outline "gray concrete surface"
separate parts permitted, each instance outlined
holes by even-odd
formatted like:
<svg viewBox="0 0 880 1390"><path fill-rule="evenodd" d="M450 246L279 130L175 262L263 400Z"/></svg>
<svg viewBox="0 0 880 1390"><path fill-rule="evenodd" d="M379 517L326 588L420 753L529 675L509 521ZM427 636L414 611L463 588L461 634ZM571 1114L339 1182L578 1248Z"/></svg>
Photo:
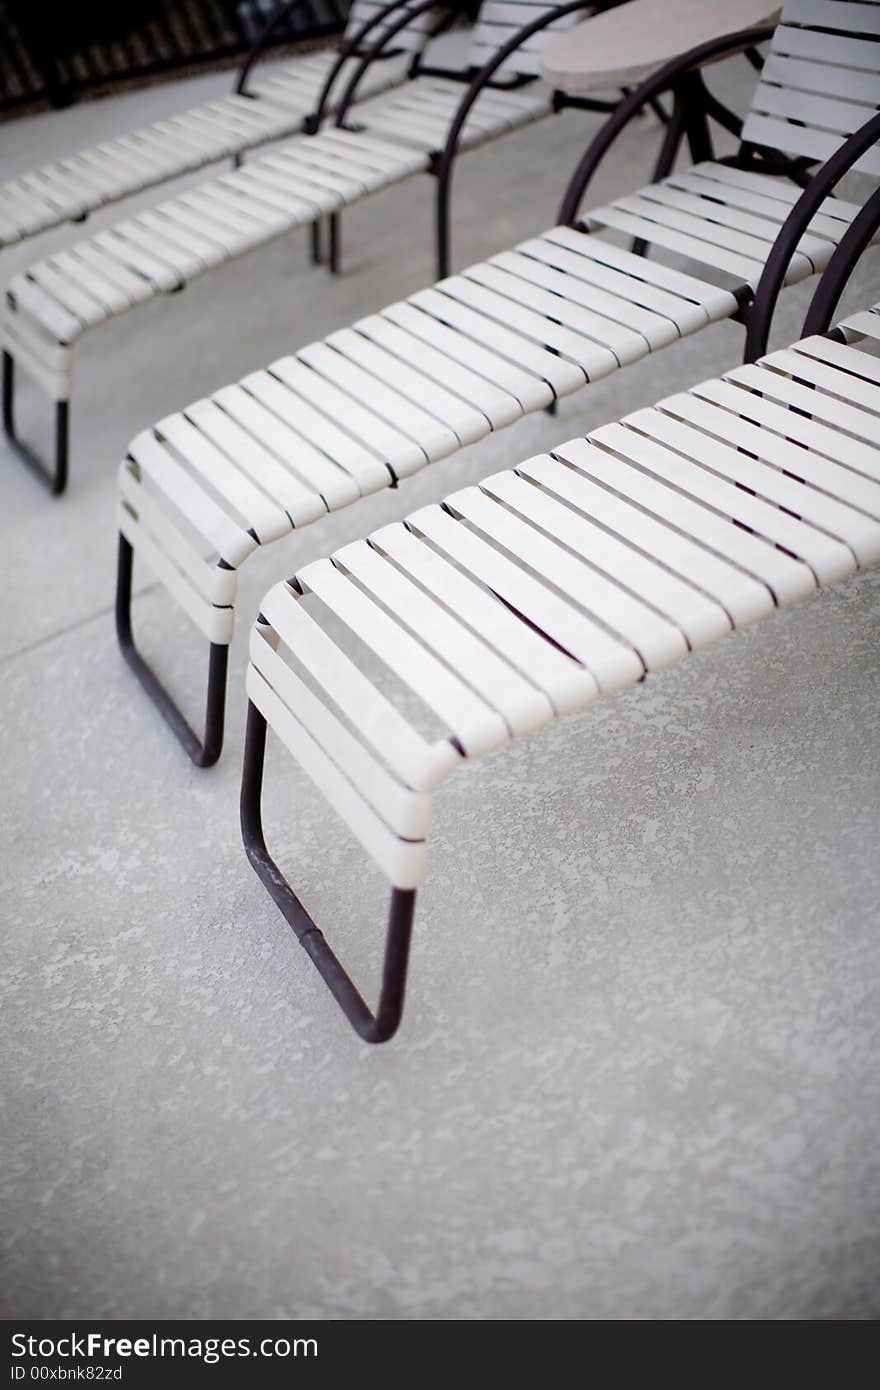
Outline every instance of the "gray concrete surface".
<svg viewBox="0 0 880 1390"><path fill-rule="evenodd" d="M202 774L187 765L119 659L111 623L116 465L131 434L170 409L430 280L431 184L421 179L364 204L345 217L346 273L336 281L309 269L300 233L86 339L78 368L70 494L54 503L10 456L0 459L2 782L2 1281L0 1305L7 1316L426 1318L867 1318L880 1312L878 1007L878 575L861 577L464 772L443 791L417 923L408 1010L396 1041L373 1051L356 1042L246 863L237 830L245 630L233 649L228 748L219 767ZM479 446L274 548L244 571L243 615L278 574L461 484L730 365L741 347L741 329L729 324L676 347ZM271 757L268 825L281 862L364 985L375 980L385 889L288 760ZM455 186L460 265L546 227L596 117L568 113L465 160ZM1 138L0 177L228 87L220 74L7 125ZM143 575L135 620L181 697L195 705L205 657ZM597 199L643 179L657 133L648 122L631 131L598 181ZM5 255L3 276L77 233L68 227ZM778 340L795 337L807 296L794 291L779 316ZM878 256L867 258L847 303L878 295ZM732 67L716 78L741 103L748 72ZM35 436L42 425L31 394L21 416Z"/></svg>

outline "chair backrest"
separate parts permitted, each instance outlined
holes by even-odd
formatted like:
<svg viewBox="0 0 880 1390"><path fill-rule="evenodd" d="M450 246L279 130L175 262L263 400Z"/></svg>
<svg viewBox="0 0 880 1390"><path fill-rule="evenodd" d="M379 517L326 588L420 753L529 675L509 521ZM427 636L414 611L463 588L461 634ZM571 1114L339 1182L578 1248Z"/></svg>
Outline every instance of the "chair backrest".
<svg viewBox="0 0 880 1390"><path fill-rule="evenodd" d="M468 62L476 67L483 67L502 46L521 29L561 4L563 0L552 3L547 0L484 0L474 27ZM498 77L513 74L532 77L541 75L541 54L548 39L562 30L576 26L592 13L588 7L569 15L535 34L510 56L497 72Z"/></svg>
<svg viewBox="0 0 880 1390"><path fill-rule="evenodd" d="M395 35L390 47L396 50L403 50L413 54L421 51L431 33L447 11L439 4L436 10L430 10L417 17ZM355 35L357 30L386 7L390 0L352 0L344 36L349 39ZM364 40L364 48L370 47L380 41L384 28L396 22L402 17L403 11L402 7L390 14L384 24L377 25Z"/></svg>
<svg viewBox="0 0 880 1390"><path fill-rule="evenodd" d="M844 138L856 131L880 108L880 0L787 0L743 129L743 140L822 162L833 154ZM874 148L854 167L880 178L880 150Z"/></svg>

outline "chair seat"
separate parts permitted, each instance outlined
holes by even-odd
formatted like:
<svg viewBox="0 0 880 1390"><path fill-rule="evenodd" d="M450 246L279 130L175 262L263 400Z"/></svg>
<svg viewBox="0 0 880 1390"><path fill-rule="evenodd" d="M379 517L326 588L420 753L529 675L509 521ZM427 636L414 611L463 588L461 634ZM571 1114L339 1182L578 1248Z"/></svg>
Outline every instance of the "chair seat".
<svg viewBox="0 0 880 1390"><path fill-rule="evenodd" d="M466 89L459 82L425 77L406 84L396 92L359 104L352 114L351 125L427 152L440 151L446 143L449 128ZM461 134L460 148L470 148L549 113L552 108L552 92L544 83L536 82L512 90L484 89L469 112Z"/></svg>
<svg viewBox="0 0 880 1390"><path fill-rule="evenodd" d="M277 67L254 84L254 96L232 96L204 104L0 184L0 248L72 219L77 219L132 194L259 145L296 133L309 113L314 110L337 56L333 51L306 56ZM359 91L365 96L392 86L405 75L405 61L394 59L370 66Z"/></svg>
<svg viewBox="0 0 880 1390"><path fill-rule="evenodd" d="M397 888L415 888L421 877L430 793L464 756L479 755L679 660L687 654L880 558L880 306L844 325L850 344L818 336L708 382L489 478L304 568L268 594L252 637L248 689L255 704Z"/></svg>
<svg viewBox="0 0 880 1390"><path fill-rule="evenodd" d="M733 168L717 162L704 162L600 207L590 209L587 225L591 228L609 227L710 267L755 290L776 237L801 190L791 181ZM827 198L791 260L786 277L787 285L825 268L838 241L859 209L857 205L837 198Z"/></svg>
<svg viewBox="0 0 880 1390"><path fill-rule="evenodd" d="M7 293L14 307L12 331L20 340L30 329L50 342L72 345L84 331L160 294L180 289L197 275L426 167L426 156L371 136L356 136L331 126L312 138L304 136L254 160L238 170L219 177L119 223L108 230L35 263L10 282Z"/></svg>
<svg viewBox="0 0 880 1390"><path fill-rule="evenodd" d="M164 577L211 640L229 640L232 613L225 608L228 571L216 570L217 558L235 569L255 548L424 467L646 353L736 311L732 294L567 228L557 228L384 309L167 418L135 439L121 473L123 533L136 545L156 548ZM195 556L180 575L178 559L160 556L192 531L199 537ZM146 489L149 517L140 504Z"/></svg>
<svg viewBox="0 0 880 1390"><path fill-rule="evenodd" d="M248 164L33 265L8 285L13 314L7 314L5 337L14 353L44 360L48 344L72 344L86 330L282 234L428 167L428 134L413 147L371 128L355 131L330 126L314 137L301 137ZM444 319L467 330L477 314L490 344L508 343L512 331L520 341L513 360L536 363L556 394L562 394L731 309L729 293L598 240L561 229L470 269L413 299L416 305L435 304L438 291L450 299ZM799 192L792 183L706 162L589 212L588 227L627 233L754 289L777 233ZM849 202L829 197L793 258L786 278L792 282L823 268L858 208ZM488 92L490 111L472 138L486 138L490 123L501 118L497 92Z"/></svg>

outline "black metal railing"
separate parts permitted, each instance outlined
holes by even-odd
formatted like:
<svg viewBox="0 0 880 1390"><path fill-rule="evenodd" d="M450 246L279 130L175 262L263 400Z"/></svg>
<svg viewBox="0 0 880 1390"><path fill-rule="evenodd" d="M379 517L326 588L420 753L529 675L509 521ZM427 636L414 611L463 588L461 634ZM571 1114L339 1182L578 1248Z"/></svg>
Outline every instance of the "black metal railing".
<svg viewBox="0 0 880 1390"><path fill-rule="evenodd" d="M108 0L83 0L65 7L39 0L0 0L0 111L9 112L26 105L66 105L92 90L232 58L247 52L280 0L130 0L123 6ZM306 0L273 34L273 45L329 35L343 28L350 0Z"/></svg>

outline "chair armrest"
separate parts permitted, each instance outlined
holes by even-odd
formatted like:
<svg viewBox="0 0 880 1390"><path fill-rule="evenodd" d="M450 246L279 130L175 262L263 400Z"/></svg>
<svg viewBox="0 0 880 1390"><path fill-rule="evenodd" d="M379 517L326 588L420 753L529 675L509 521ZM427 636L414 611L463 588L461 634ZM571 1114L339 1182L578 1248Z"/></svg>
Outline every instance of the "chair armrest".
<svg viewBox="0 0 880 1390"><path fill-rule="evenodd" d="M489 83L494 73L531 36L571 13L583 8L604 9L615 7L622 0L571 0L554 8L521 29L475 74L457 109L449 130L446 143L436 160L436 172L441 180L448 178L448 173L456 154L461 131L469 112L480 93Z"/></svg>
<svg viewBox="0 0 880 1390"><path fill-rule="evenodd" d="M771 322L792 254L825 199L865 153L880 141L880 114L877 114L850 136L815 174L788 215L774 243L757 288L749 317L744 355L744 362L753 362L766 351ZM813 326L820 321L827 304L829 320L850 271L876 229L877 197L876 193L855 220L842 239L838 251L829 263L809 311L807 322ZM817 331L815 326L805 327L805 333Z"/></svg>
<svg viewBox="0 0 880 1390"><path fill-rule="evenodd" d="M233 90L235 95L247 95L246 84L251 71L262 55L274 33L290 16L299 6L308 6L308 0L289 0L281 5L269 16L247 54L239 70Z"/></svg>
<svg viewBox="0 0 880 1390"><path fill-rule="evenodd" d="M528 38L563 17L580 9L613 8L621 0L572 0L554 8L513 35L474 76L457 109L450 126L444 148L434 156L433 169L438 179L436 206L437 246L437 275L441 280L450 272L450 198L452 175L462 129L469 112L481 91L490 84L493 74Z"/></svg>
<svg viewBox="0 0 880 1390"><path fill-rule="evenodd" d="M462 0L448 0L441 6L437 0L423 0L414 7L410 6L409 0L399 0L404 7L404 13L390 24L380 39L365 52L343 91L337 111L336 126L342 125L354 100L360 82L369 67L381 54L393 38L419 16L441 7L456 12L463 8ZM322 104L315 114L319 125L323 110L324 94L322 94ZM399 5L395 5L391 8L396 9Z"/></svg>
<svg viewBox="0 0 880 1390"><path fill-rule="evenodd" d="M407 4L411 0L390 0L370 19L366 21L349 37L345 39L340 47L336 60L327 76L316 108L306 119L304 128L308 134L315 134L323 121L330 95L338 75L350 58L359 51L362 41L400 7Z"/></svg>
<svg viewBox="0 0 880 1390"><path fill-rule="evenodd" d="M840 297L858 261L880 230L880 189L877 189L860 211L839 243L821 278L810 305L804 324L802 336L806 337L827 332L837 308Z"/></svg>

